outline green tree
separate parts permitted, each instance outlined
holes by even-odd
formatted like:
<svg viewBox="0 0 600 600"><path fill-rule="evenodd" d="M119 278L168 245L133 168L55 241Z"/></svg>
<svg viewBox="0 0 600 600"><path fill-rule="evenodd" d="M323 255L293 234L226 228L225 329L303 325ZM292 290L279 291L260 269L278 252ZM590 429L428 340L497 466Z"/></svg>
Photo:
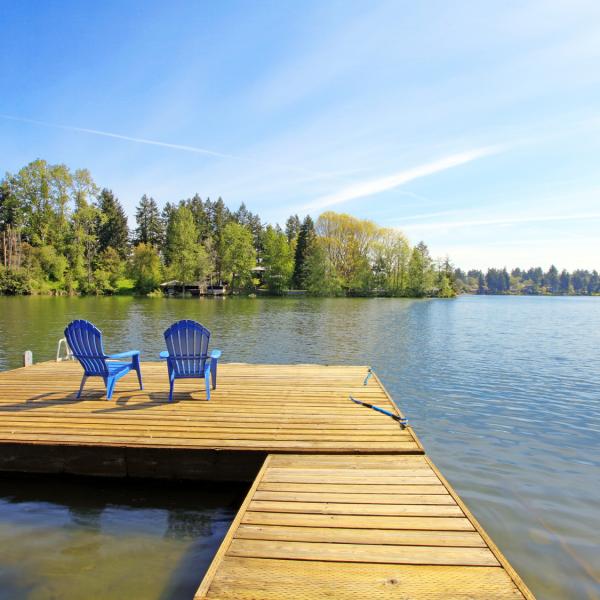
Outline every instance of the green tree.
<svg viewBox="0 0 600 600"><path fill-rule="evenodd" d="M186 201L185 205L189 208L193 215L195 225L198 232L200 242L205 242L210 236L210 225L208 213L204 204L201 198L197 193L192 198Z"/></svg>
<svg viewBox="0 0 600 600"><path fill-rule="evenodd" d="M216 202L212 202L208 198L205 203L206 209L209 218L210 228L210 236L212 239L211 247L213 252L213 258L215 271L219 280L222 279L224 272L223 262L226 246L223 236L226 225L231 221L233 217L221 198L219 197Z"/></svg>
<svg viewBox="0 0 600 600"><path fill-rule="evenodd" d="M182 205L174 212L169 233L168 245L171 253L169 271L172 276L184 285L195 280L202 280L208 275L210 266L208 256L203 246L198 243L198 232L195 225L193 214L186 206Z"/></svg>
<svg viewBox="0 0 600 600"><path fill-rule="evenodd" d="M51 282L55 282L60 287L64 282L65 273L68 267L68 262L65 256L58 253L56 249L52 246L40 246L37 250L38 259L42 272Z"/></svg>
<svg viewBox="0 0 600 600"><path fill-rule="evenodd" d="M2 253L2 264L4 268L10 271L19 269L21 265L22 235L23 227L25 220L23 205L14 193L11 185L13 178L9 173L6 177L0 184L0 233L1 241L0 250Z"/></svg>
<svg viewBox="0 0 600 600"><path fill-rule="evenodd" d="M112 191L105 188L101 191L97 205L101 216L98 226L98 234L99 250L104 251L110 247L114 249L123 260L128 256L129 233L126 214L120 202L114 195Z"/></svg>
<svg viewBox="0 0 600 600"><path fill-rule="evenodd" d="M559 276L559 290L561 294L568 294L570 291L571 279L569 273L564 269Z"/></svg>
<svg viewBox="0 0 600 600"><path fill-rule="evenodd" d="M251 271L256 265L256 252L253 243L252 235L248 228L232 220L224 227L222 235L222 241L224 249L222 260L222 273L231 283L231 287L247 285L251 279Z"/></svg>
<svg viewBox="0 0 600 600"><path fill-rule="evenodd" d="M309 249L312 245L316 236L314 222L310 216L306 216L301 225L298 232L297 241L295 249L294 266L292 281L294 286L298 289L303 289L306 285L305 276L307 272L305 265Z"/></svg>
<svg viewBox="0 0 600 600"><path fill-rule="evenodd" d="M69 246L69 250L71 267L68 279L68 285L71 290L76 289L87 293L95 291L93 274L99 247L97 233L98 227L102 220L102 215L94 203L98 190L88 170L77 170L74 175L74 185L73 189L75 209L72 220L72 228Z"/></svg>
<svg viewBox="0 0 600 600"><path fill-rule="evenodd" d="M73 185L73 177L66 165L49 165L46 161L38 159L25 166L14 176L6 176L14 202L18 205L23 219L23 239L34 246L47 245L55 245L61 252L68 232L68 228L70 193Z"/></svg>
<svg viewBox="0 0 600 600"><path fill-rule="evenodd" d="M552 264L548 271L544 276L544 285L550 293L557 293L559 289L559 277L557 268Z"/></svg>
<svg viewBox="0 0 600 600"><path fill-rule="evenodd" d="M418 245L413 248L409 264L409 280L408 284L411 295L418 297L423 297L429 293L431 288L431 260L427 246L422 241Z"/></svg>
<svg viewBox="0 0 600 600"><path fill-rule="evenodd" d="M341 281L323 246L322 242L318 238L314 238L306 250L303 266L303 275L302 275L304 286L308 293L315 296L339 296L342 292L342 288Z"/></svg>
<svg viewBox="0 0 600 600"><path fill-rule="evenodd" d="M164 232L164 243L162 247L161 253L167 266L170 265L173 254L173 250L171 247L171 242L173 238L173 230L174 217L177 210L177 205L171 202L167 202L163 208L161 215L161 221Z"/></svg>
<svg viewBox="0 0 600 600"><path fill-rule="evenodd" d="M157 248L161 247L164 241L164 230L163 221L159 212L158 205L154 199L144 194L136 208L136 227L134 237L135 244L151 244Z"/></svg>
<svg viewBox="0 0 600 600"><path fill-rule="evenodd" d="M410 248L407 240L401 232L393 229L379 229L376 239L372 244L371 250L373 258L373 268L375 275L380 277L377 284L383 286L390 295L398 296L406 293L408 270L408 263L410 256Z"/></svg>
<svg viewBox="0 0 600 600"><path fill-rule="evenodd" d="M301 222L297 214L291 216L287 219L285 229L285 233L290 244L295 241L299 234L301 226Z"/></svg>
<svg viewBox="0 0 600 600"><path fill-rule="evenodd" d="M252 234L254 246L259 257L262 255L263 247L263 229L260 217L247 209L246 205L242 202L239 208L232 216L238 223L248 228Z"/></svg>
<svg viewBox="0 0 600 600"><path fill-rule="evenodd" d="M291 278L293 272L294 262L291 248L286 235L269 225L266 229L263 238L263 260L262 264L266 269L265 273L266 281L270 291L274 293L280 293L289 286Z"/></svg>
<svg viewBox="0 0 600 600"><path fill-rule="evenodd" d="M134 248L131 263L130 273L135 282L135 288L138 293L143 294L147 294L157 289L162 281L162 268L160 258L157 249L151 244L140 243Z"/></svg>
<svg viewBox="0 0 600 600"><path fill-rule="evenodd" d="M379 229L373 222L366 220L360 220L346 214L340 214L329 211L319 215L315 230L321 239L329 260L334 267L340 278L343 287L349 291L363 291L369 288L372 273L370 257L373 244L377 237Z"/></svg>
<svg viewBox="0 0 600 600"><path fill-rule="evenodd" d="M123 273L123 262L121 256L114 248L109 246L100 253L96 262L96 268L94 272L95 292L113 294L118 288L118 283Z"/></svg>

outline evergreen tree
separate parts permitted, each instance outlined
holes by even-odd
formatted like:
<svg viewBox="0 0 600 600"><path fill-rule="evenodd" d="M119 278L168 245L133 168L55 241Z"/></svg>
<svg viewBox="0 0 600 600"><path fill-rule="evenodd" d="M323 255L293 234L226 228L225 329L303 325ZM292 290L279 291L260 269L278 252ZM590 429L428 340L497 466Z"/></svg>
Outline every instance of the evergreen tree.
<svg viewBox="0 0 600 600"><path fill-rule="evenodd" d="M164 242L161 249L161 253L167 266L170 265L174 253L172 248L173 232L172 230L174 217L178 207L173 203L167 202L163 208L161 215L161 226L164 232Z"/></svg>
<svg viewBox="0 0 600 600"><path fill-rule="evenodd" d="M259 216L249 211L244 203L242 203L237 211L232 216L239 224L247 228L252 233L254 246L258 257L262 256L263 246L263 242L262 238L263 234L263 227Z"/></svg>
<svg viewBox="0 0 600 600"><path fill-rule="evenodd" d="M408 264L408 283L411 294L417 298L422 298L427 292L427 269L428 271L427 257L419 246L415 246L410 256L410 260Z"/></svg>
<svg viewBox="0 0 600 600"><path fill-rule="evenodd" d="M126 214L118 199L114 196L113 192L105 188L101 192L99 197L98 206L100 213L100 217L98 227L98 234L99 250L103 251L110 247L116 250L121 259L124 259L128 254L129 233Z"/></svg>
<svg viewBox="0 0 600 600"><path fill-rule="evenodd" d="M198 232L199 240L201 242L205 242L210 236L210 225L208 213L204 204L204 203L198 194L195 194L192 198L186 201L185 204L190 210L193 216L195 225Z"/></svg>
<svg viewBox="0 0 600 600"><path fill-rule="evenodd" d="M298 234L294 260L294 268L292 278L292 282L295 288L302 289L305 284L305 263L308 250L312 244L316 236L314 222L310 216L306 216L301 225Z"/></svg>
<svg viewBox="0 0 600 600"><path fill-rule="evenodd" d="M478 274L478 294L484 294L486 293L485 282L484 276L481 270Z"/></svg>
<svg viewBox="0 0 600 600"><path fill-rule="evenodd" d="M137 226L135 230L134 239L134 244L150 244L159 249L164 242L164 226L156 201L152 198L144 194L136 208L136 213L135 217Z"/></svg>
<svg viewBox="0 0 600 600"><path fill-rule="evenodd" d="M215 203L207 199L205 204L209 219L212 242L212 246L215 271L219 280L223 278L223 268L222 263L224 255L226 249L223 240L223 233L226 226L232 219L231 213L224 203L220 196Z"/></svg>
<svg viewBox="0 0 600 600"><path fill-rule="evenodd" d="M286 222L285 233L289 243L291 244L296 239L299 234L301 226L301 222L297 214L296 214L289 217Z"/></svg>
<svg viewBox="0 0 600 600"><path fill-rule="evenodd" d="M410 258L408 269L409 273L409 287L412 295L416 297L423 297L429 292L429 275L430 259L428 250L424 243L420 242L417 246L414 247Z"/></svg>
<svg viewBox="0 0 600 600"><path fill-rule="evenodd" d="M586 287L588 295L600 293L600 276L595 269L590 275L588 283Z"/></svg>
<svg viewBox="0 0 600 600"><path fill-rule="evenodd" d="M543 282L548 291L553 294L558 292L559 286L559 279L558 272L557 268L552 264L548 271L544 276Z"/></svg>

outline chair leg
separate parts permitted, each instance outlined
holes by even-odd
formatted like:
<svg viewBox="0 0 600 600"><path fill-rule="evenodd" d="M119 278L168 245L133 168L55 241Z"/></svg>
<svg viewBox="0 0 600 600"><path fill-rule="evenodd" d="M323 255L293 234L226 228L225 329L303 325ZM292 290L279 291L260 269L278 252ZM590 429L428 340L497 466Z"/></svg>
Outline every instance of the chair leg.
<svg viewBox="0 0 600 600"><path fill-rule="evenodd" d="M107 383L107 392L106 396L107 400L113 399L112 398L112 397L114 389L116 382L116 378L108 378Z"/></svg>
<svg viewBox="0 0 600 600"><path fill-rule="evenodd" d="M205 380L206 396L208 402L210 399L210 382L208 377L205 377Z"/></svg>
<svg viewBox="0 0 600 600"><path fill-rule="evenodd" d="M79 390L77 395L77 399L80 399L85 384L88 376L84 373L84 374L81 381Z"/></svg>
<svg viewBox="0 0 600 600"><path fill-rule="evenodd" d="M212 361L211 359L211 371L212 389L216 389L217 373L217 362L214 358Z"/></svg>
<svg viewBox="0 0 600 600"><path fill-rule="evenodd" d="M170 379L170 387L169 398L169 402L171 402L173 401L174 383L174 378L172 379Z"/></svg>
<svg viewBox="0 0 600 600"><path fill-rule="evenodd" d="M139 355L135 355L134 357L133 355L133 367L136 371L139 383L140 390L143 390L143 385L141 372Z"/></svg>

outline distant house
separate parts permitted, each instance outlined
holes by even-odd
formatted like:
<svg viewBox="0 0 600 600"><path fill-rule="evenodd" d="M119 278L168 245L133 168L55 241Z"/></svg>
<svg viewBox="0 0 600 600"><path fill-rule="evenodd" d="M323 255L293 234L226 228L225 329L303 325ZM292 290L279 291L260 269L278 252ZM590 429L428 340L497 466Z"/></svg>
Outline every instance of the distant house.
<svg viewBox="0 0 600 600"><path fill-rule="evenodd" d="M227 295L229 292L227 286L219 284L220 285L208 285L205 291L205 295L210 296L220 296Z"/></svg>
<svg viewBox="0 0 600 600"><path fill-rule="evenodd" d="M180 295L184 292L193 296L223 296L228 294L229 290L226 285L218 284L213 285L208 283L207 281L199 282L201 281L186 283L176 280L170 280L159 285L164 294L170 296Z"/></svg>
<svg viewBox="0 0 600 600"><path fill-rule="evenodd" d="M206 284L203 282L192 282L186 283L176 280L172 280L160 284L160 287L165 295L175 295L182 294L184 291L193 295L203 295L206 291Z"/></svg>

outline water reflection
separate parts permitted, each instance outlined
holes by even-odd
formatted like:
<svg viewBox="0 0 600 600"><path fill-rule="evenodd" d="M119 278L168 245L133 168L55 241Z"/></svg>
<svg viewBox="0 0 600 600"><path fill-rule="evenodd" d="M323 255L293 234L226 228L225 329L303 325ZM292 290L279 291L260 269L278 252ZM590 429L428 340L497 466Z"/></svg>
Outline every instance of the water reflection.
<svg viewBox="0 0 600 600"><path fill-rule="evenodd" d="M89 598L117 599L122 597L157 599L191 597L230 523L245 492L243 487L209 488L205 485L190 485L110 482L95 480L17 479L3 478L0 500L0 598L14 599Z"/></svg>

